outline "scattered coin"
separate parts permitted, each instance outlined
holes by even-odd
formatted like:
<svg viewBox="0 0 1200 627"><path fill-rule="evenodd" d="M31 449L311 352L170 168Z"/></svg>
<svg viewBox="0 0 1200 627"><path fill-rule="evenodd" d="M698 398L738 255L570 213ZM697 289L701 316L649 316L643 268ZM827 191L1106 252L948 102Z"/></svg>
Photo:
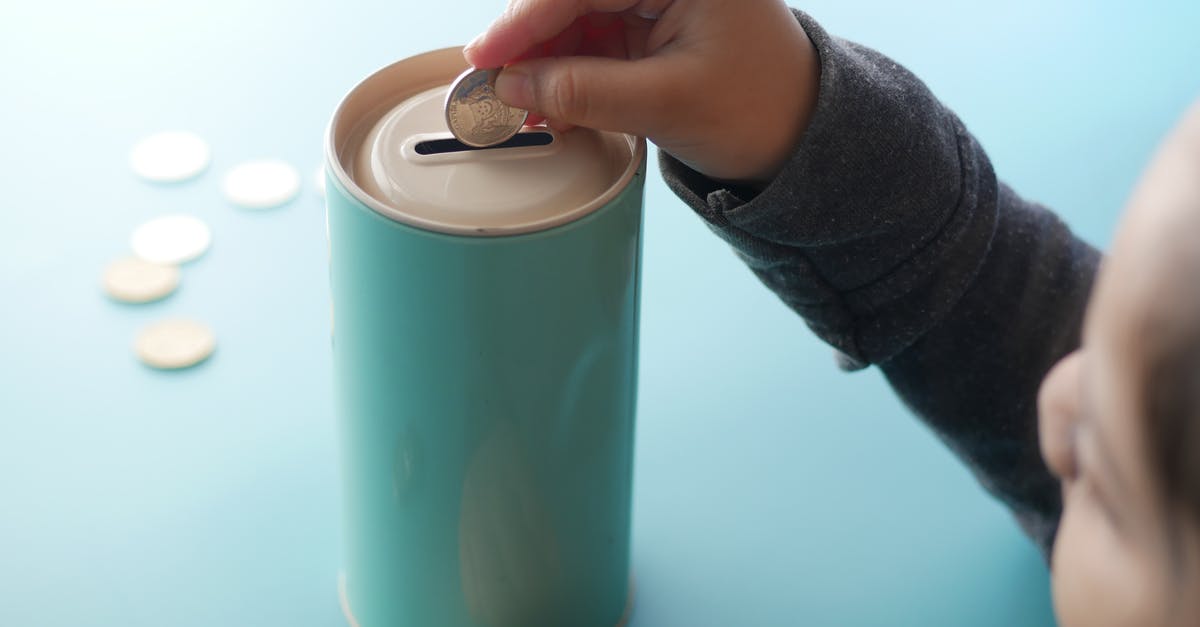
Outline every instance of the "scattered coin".
<svg viewBox="0 0 1200 627"><path fill-rule="evenodd" d="M194 217L186 215L171 215L152 220L136 228L131 235L130 244L135 255L148 262L162 264L179 264L197 258L206 252L211 243L211 231L205 223Z"/></svg>
<svg viewBox="0 0 1200 627"><path fill-rule="evenodd" d="M171 319L151 324L143 329L137 336L134 346L135 352L141 361L149 366L160 369L179 369L191 367L207 359L215 349L215 336L207 326L194 321L183 319Z"/></svg>
<svg viewBox="0 0 1200 627"><path fill-rule="evenodd" d="M445 119L452 133L460 142L473 147L487 147L501 143L515 135L523 127L529 112L505 104L494 93L494 84L500 69L476 69L472 68L460 75L449 88L445 104Z"/></svg>
<svg viewBox="0 0 1200 627"><path fill-rule="evenodd" d="M103 285L107 294L115 300L128 303L146 303L162 299L174 292L180 281L180 272L177 266L151 263L136 257L126 257L113 262L107 268L103 277Z"/></svg>
<svg viewBox="0 0 1200 627"><path fill-rule="evenodd" d="M267 209L282 205L293 199L299 191L301 183L300 176L294 167L284 161L276 160L261 160L248 162L238 165L225 176L223 183L223 191L228 201L239 207L247 209Z"/></svg>
<svg viewBox="0 0 1200 627"><path fill-rule="evenodd" d="M193 133L182 131L167 131L148 136L136 144L130 154L130 165L135 173L146 180L158 182L177 182L195 177L206 169L210 160L210 151L206 141Z"/></svg>

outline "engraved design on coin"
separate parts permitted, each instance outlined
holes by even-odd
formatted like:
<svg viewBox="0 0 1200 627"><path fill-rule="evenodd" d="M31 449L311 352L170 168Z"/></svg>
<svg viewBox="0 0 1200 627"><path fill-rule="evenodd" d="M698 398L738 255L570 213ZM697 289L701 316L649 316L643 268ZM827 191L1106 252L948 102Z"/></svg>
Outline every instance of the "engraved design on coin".
<svg viewBox="0 0 1200 627"><path fill-rule="evenodd" d="M474 147L489 147L503 142L515 135L526 122L528 111L508 106L496 97L493 87L500 69L476 69L472 68L460 75L449 88L445 105L445 115L448 126L455 137L464 144Z"/></svg>

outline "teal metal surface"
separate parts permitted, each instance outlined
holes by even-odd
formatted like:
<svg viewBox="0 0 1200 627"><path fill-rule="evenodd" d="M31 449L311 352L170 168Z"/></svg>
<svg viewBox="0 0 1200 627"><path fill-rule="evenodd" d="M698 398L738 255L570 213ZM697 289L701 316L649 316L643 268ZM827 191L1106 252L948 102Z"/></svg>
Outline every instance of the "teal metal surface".
<svg viewBox="0 0 1200 627"><path fill-rule="evenodd" d="M363 204L331 177L327 183L334 320L335 414L340 425L345 589L349 607L359 625L436 625L450 627L615 627L624 611L628 589L633 447L637 373L637 315L644 166L609 204L569 224L535 233L498 237L457 236L425 231L388 219Z"/></svg>
<svg viewBox="0 0 1200 627"><path fill-rule="evenodd" d="M502 8L500 1L419 2L187 2L66 0L4 3L0 10L0 178L5 190L0 216L0 625L162 627L326 627L344 625L337 599L339 515L324 207L310 180L321 160L321 134L342 94L371 71L403 57L469 40ZM631 559L637 593L631 627L917 626L1036 627L1051 625L1046 568L1008 516L893 396L874 371L849 375L836 370L829 352L662 184L651 161L647 175ZM988 149L999 175L1023 194L1053 207L1091 241L1104 245L1137 174L1161 136L1200 90L1200 3L1190 0L1125 3L1106 0L893 3L819 1L803 5L833 32L881 49L923 76ZM129 232L143 221L172 211L199 215L213 227L214 247L184 268L181 291L159 303L131 308L105 300L97 284L105 263L126 251ZM211 142L215 159L205 176L179 185L147 185L128 173L127 150L148 133L173 128L194 129ZM209 322L220 340L213 359L192 371L150 372L132 357L132 337L144 323L181 314ZM220 197L220 176L242 160L283 157L301 168L307 187L296 201L275 211L250 214L229 208Z"/></svg>

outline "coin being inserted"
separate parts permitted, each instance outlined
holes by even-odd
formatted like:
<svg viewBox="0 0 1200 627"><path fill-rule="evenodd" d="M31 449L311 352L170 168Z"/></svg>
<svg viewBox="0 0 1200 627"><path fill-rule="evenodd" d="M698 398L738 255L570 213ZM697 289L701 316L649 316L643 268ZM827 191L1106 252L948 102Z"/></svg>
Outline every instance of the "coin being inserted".
<svg viewBox="0 0 1200 627"><path fill-rule="evenodd" d="M500 69L480 69L472 68L457 77L449 89L445 104L445 116L448 127L458 140L469 146L482 148L499 144L514 136L523 126L528 116L528 111L510 106L501 101L495 94L494 85Z"/></svg>

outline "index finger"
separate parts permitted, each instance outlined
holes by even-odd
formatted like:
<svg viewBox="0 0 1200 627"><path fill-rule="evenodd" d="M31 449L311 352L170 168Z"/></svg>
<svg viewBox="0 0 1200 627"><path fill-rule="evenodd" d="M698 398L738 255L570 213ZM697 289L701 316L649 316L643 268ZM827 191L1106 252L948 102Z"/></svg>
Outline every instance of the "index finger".
<svg viewBox="0 0 1200 627"><path fill-rule="evenodd" d="M551 39L567 28L580 17L593 12L615 13L631 9L639 4L639 0L512 0L503 14L478 38L463 51L467 61L476 67L500 67L510 62L532 47Z"/></svg>

